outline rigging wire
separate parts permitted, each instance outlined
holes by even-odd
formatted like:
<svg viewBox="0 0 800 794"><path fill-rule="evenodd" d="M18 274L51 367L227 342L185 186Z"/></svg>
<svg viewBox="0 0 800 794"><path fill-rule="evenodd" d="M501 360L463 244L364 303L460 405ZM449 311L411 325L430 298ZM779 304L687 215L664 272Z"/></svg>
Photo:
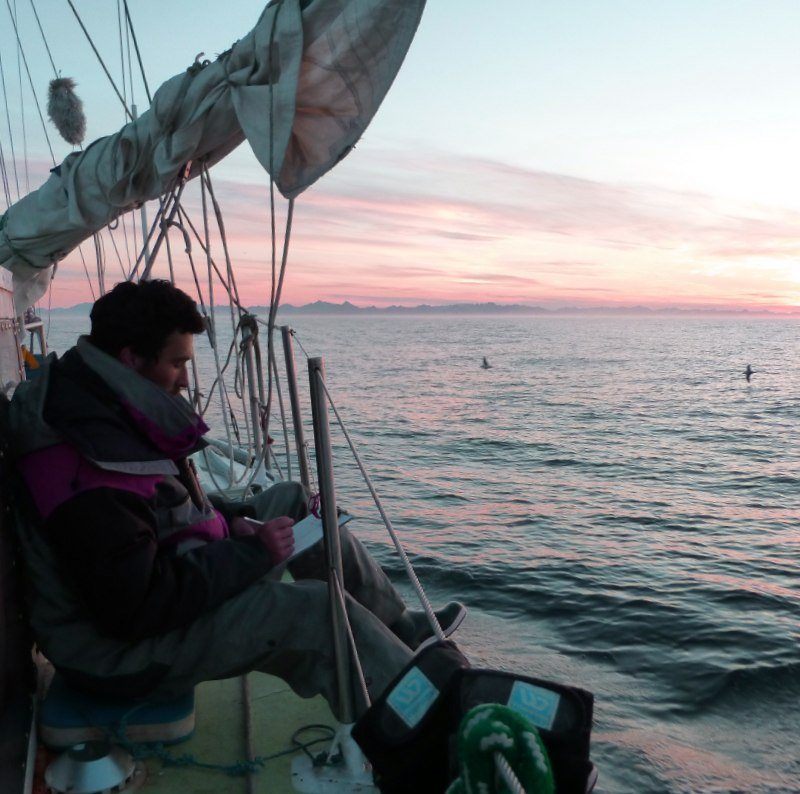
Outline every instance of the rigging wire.
<svg viewBox="0 0 800 794"><path fill-rule="evenodd" d="M25 99L23 89L21 62L21 47L19 37L17 37L17 69L19 93L20 111L20 116L22 132L23 160L23 167L25 179L26 192L30 192L29 169L29 163L27 145L27 136L25 106ZM14 11L13 15L7 0L6 3L12 23L16 30L16 23L15 18L17 11L16 0L14 0Z"/></svg>
<svg viewBox="0 0 800 794"><path fill-rule="evenodd" d="M3 188L6 205L6 210L12 204L10 186L7 173L5 156L1 139L0 142L0 175L2 176Z"/></svg>
<svg viewBox="0 0 800 794"><path fill-rule="evenodd" d="M122 82L122 88L123 100L127 103L127 85L125 67L125 52L122 29L122 14L120 0L117 0L117 16L120 58L120 71Z"/></svg>
<svg viewBox="0 0 800 794"><path fill-rule="evenodd" d="M111 240L122 275L123 279L127 281L127 275L121 255L111 226L107 227L108 234ZM122 224L124 232L124 224ZM118 223L119 225L119 218Z"/></svg>
<svg viewBox="0 0 800 794"><path fill-rule="evenodd" d="M87 280L92 296L93 303L96 299L95 292L89 272L87 264L82 250L82 246L78 245L78 250L82 263L83 267Z"/></svg>
<svg viewBox="0 0 800 794"><path fill-rule="evenodd" d="M127 0L123 0L123 2L127 24L134 46L147 98L149 103L152 104L152 97L147 80L145 71L142 60L137 38L135 32L129 10Z"/></svg>
<svg viewBox="0 0 800 794"><path fill-rule="evenodd" d="M132 110L136 106L135 85L133 78L133 69L131 55L131 38L129 26L125 25L125 52L127 60L127 64L131 97ZM143 79L146 81L143 68L141 70Z"/></svg>
<svg viewBox="0 0 800 794"><path fill-rule="evenodd" d="M11 126L11 118L9 110L7 89L6 85L5 74L2 61L2 54L0 51L0 81L2 85L3 94L11 154L11 159L17 196L17 201L21 194L20 190L19 179L17 168L17 163L14 142L14 138Z"/></svg>
<svg viewBox="0 0 800 794"><path fill-rule="evenodd" d="M126 68L125 63L127 58L127 71L130 94L131 111L135 114L136 106L136 97L131 56L131 38L128 23L124 25L125 36L123 45L122 34L123 27L120 0L117 0L118 24L120 35L120 52L121 68L123 75L123 91L125 87L124 77ZM134 242L134 250L138 250L137 243L137 223L134 214L124 216L123 229L128 260L128 273L132 268L130 246L127 227L129 223L132 227ZM141 216L142 224L146 224L145 216ZM158 203L162 203L161 196ZM142 74L144 79L144 70Z"/></svg>
<svg viewBox="0 0 800 794"><path fill-rule="evenodd" d="M128 236L127 222L130 218L128 214L126 214L121 217L121 222L124 245L127 261L127 271L125 275L126 280L129 280L129 276L132 269L132 261L130 243Z"/></svg>
<svg viewBox="0 0 800 794"><path fill-rule="evenodd" d="M124 98L120 92L103 59L93 41L74 5L72 0L66 0L87 39L110 83L113 89L120 101L128 117L133 121L133 117Z"/></svg>
<svg viewBox="0 0 800 794"><path fill-rule="evenodd" d="M30 4L43 40L44 45L48 56L56 79L60 76L55 65L53 57L42 25L35 5L34 0L30 0Z"/></svg>
<svg viewBox="0 0 800 794"><path fill-rule="evenodd" d="M6 4L11 17L18 46L18 62L20 54L27 75L34 101L40 120L52 161L55 166L56 162L43 114L39 102L32 77L28 65L27 58L24 51L19 34L16 16L16 0L14 4L14 13L12 14L9 0L6 0ZM27 145L27 138L25 132L24 111L22 115L25 152L26 185L29 192ZM22 101L22 75L20 70L20 96Z"/></svg>
<svg viewBox="0 0 800 794"><path fill-rule="evenodd" d="M199 232L182 206L178 210L182 221L188 225L195 239L205 254L205 246ZM224 277L217 266L212 257L211 261L217 275L223 285L237 308L244 312L247 311L232 292L230 285L226 282ZM265 321L259 321L263 324Z"/></svg>
<svg viewBox="0 0 800 794"><path fill-rule="evenodd" d="M69 0L67 1L79 24L91 46L114 90L121 102L126 113L130 115L127 104L128 98L128 86L130 86L132 98L133 92L132 70L127 70L130 77L126 80L124 57L124 46L121 33L121 14L118 2L118 32L120 40L122 80L121 84L123 93L122 95L110 74L76 9L74 4ZM215 212L225 248L227 271L227 281L214 263L213 268L217 273L238 310L243 311L239 295L232 264L230 260L224 228L224 224L218 203L213 195L213 188L209 177L206 172L206 184L209 189L209 194L212 198ZM123 232L126 242L126 252L129 263L129 269L127 275L113 231L114 227L109 226L109 232L119 266L124 277L132 278L141 264L141 257L134 266L130 266L131 257L126 224L123 217ZM98 234L94 234L93 239L97 262L97 276L98 286L101 294L105 293L105 277L106 265L103 239ZM159 242L163 237L163 227L168 226L176 210L182 210L179 201L179 196L176 196L173 188L172 201L172 215L167 219L168 212L166 206L162 204L161 213L161 223L162 231L159 235ZM131 22L129 10L125 2L126 21L126 37L128 41L128 56L130 60L130 37L134 38L134 43L140 67L142 67L141 56ZM34 4L34 0L30 0L51 64L56 75L58 74L39 16ZM78 249L85 275L91 291L93 300L96 299L96 293L83 250L79 245ZM235 425L235 415L232 409L229 397L223 383L220 390L223 400L227 403L229 412L234 425L233 429L238 440L240 440L238 429ZM9 180L4 170L5 179L4 186L8 195L8 204L11 199L11 188ZM21 42L17 31L19 56L23 58L27 70L27 59L21 46ZM28 69L28 78L31 83L31 89L37 104L37 109L41 118L41 110L38 106L38 99L33 88L31 76ZM211 309L210 320L213 334L214 309L213 293L211 299ZM155 221L146 239L148 241L152 238L158 225ZM11 12L9 0L6 0L6 4L12 16L12 21L17 22L13 15L16 11L16 0L14 0L14 12ZM146 78L142 68L142 74L146 90L149 97L149 88L146 83ZM213 291L213 280L209 271L209 289ZM207 250L207 257L213 263L210 250ZM49 138L43 121L43 128L49 144ZM171 275L174 280L174 270L171 264ZM147 275L150 268L148 265L143 276ZM204 249L210 249L210 244L204 245ZM236 325L233 321L231 326L235 331ZM136 228L134 224L134 240L136 237ZM4 96L7 104L7 94L4 90ZM223 416L227 418L227 413L223 410ZM282 405L282 399L279 393L279 401ZM167 238L168 254L169 255L169 242ZM21 71L19 80L22 80ZM18 187L17 194L21 192ZM237 356L237 367L239 362ZM13 136L10 137L13 143ZM53 156L51 147L51 157ZM15 32L17 28L15 23ZM27 135L25 139L27 144Z"/></svg>

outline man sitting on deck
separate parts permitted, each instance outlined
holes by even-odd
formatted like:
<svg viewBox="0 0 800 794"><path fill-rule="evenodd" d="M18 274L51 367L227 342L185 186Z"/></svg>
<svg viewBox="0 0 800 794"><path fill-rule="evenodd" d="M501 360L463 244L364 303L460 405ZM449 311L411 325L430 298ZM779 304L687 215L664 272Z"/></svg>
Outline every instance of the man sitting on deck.
<svg viewBox="0 0 800 794"><path fill-rule="evenodd" d="M10 417L18 468L28 487L38 517L22 527L23 548L32 584L31 622L38 645L70 684L94 692L153 699L181 694L200 682L257 670L280 676L302 697L321 693L338 713L336 679L322 544L318 544L288 563L296 582L281 582L267 575L293 552L292 524L307 514L306 493L299 483L281 483L240 505L207 498L187 456L201 448L207 427L179 392L188 387L187 364L193 356L193 336L206 328L193 299L164 280L120 284L93 305L90 332L60 359L49 362L38 379L20 385L11 403ZM411 658L413 649L431 632L423 613L409 611L387 577L359 541L344 529L340 530L348 611L371 696L379 694ZM451 603L438 614L446 633L464 617L461 605Z"/></svg>

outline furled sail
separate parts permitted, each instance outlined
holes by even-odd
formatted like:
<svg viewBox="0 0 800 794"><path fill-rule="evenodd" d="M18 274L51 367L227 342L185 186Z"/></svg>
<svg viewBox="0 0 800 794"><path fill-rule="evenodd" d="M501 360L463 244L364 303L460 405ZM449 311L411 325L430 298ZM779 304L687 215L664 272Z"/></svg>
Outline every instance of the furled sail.
<svg viewBox="0 0 800 794"><path fill-rule="evenodd" d="M276 0L266 7L254 29L213 62L197 64L159 87L147 112L113 135L96 140L84 151L69 155L42 186L10 207L0 219L0 264L14 273L15 300L19 310L36 302L47 290L53 265L84 241L122 214L169 191L187 163L192 163L192 175L199 172L201 163L216 164L246 138L262 166L271 173L281 193L289 199L299 194L343 158L363 133L386 94L408 50L423 11L425 0Z"/></svg>

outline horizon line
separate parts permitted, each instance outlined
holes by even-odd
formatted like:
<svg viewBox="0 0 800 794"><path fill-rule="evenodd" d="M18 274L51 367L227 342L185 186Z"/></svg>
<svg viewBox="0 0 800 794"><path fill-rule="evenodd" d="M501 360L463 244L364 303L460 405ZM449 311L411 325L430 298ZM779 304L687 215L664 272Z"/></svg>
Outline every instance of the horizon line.
<svg viewBox="0 0 800 794"><path fill-rule="evenodd" d="M302 304L282 303L278 308L293 311L304 310L309 313L314 308L380 312L410 312L421 309L427 312L444 311L455 313L459 309L489 312L493 310L504 312L515 311L522 313L527 311L548 314L641 312L651 314L665 313L689 314L694 313L703 314L766 315L777 317L800 316L800 306L778 307L748 307L724 305L696 306L682 304L666 305L657 305L638 303L628 303L613 305L588 305L572 304L553 306L537 304L488 301L478 302L470 301L438 302L434 303L424 302L409 304L392 303L383 305L369 304L357 304L347 299L340 302L318 299ZM84 301L68 306L52 306L49 311L71 311L93 306L93 301ZM268 304L253 304L246 306L250 310L268 308Z"/></svg>

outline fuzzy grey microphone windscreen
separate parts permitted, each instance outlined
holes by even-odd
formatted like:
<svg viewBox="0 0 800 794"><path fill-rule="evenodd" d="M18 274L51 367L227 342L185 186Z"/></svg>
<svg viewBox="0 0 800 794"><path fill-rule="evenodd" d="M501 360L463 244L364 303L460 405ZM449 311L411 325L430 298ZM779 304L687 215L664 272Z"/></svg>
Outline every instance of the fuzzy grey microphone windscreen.
<svg viewBox="0 0 800 794"><path fill-rule="evenodd" d="M59 78L51 80L49 88L48 115L61 135L67 142L73 145L80 145L84 138L86 130L86 122L82 102L74 92L75 82L70 78Z"/></svg>

